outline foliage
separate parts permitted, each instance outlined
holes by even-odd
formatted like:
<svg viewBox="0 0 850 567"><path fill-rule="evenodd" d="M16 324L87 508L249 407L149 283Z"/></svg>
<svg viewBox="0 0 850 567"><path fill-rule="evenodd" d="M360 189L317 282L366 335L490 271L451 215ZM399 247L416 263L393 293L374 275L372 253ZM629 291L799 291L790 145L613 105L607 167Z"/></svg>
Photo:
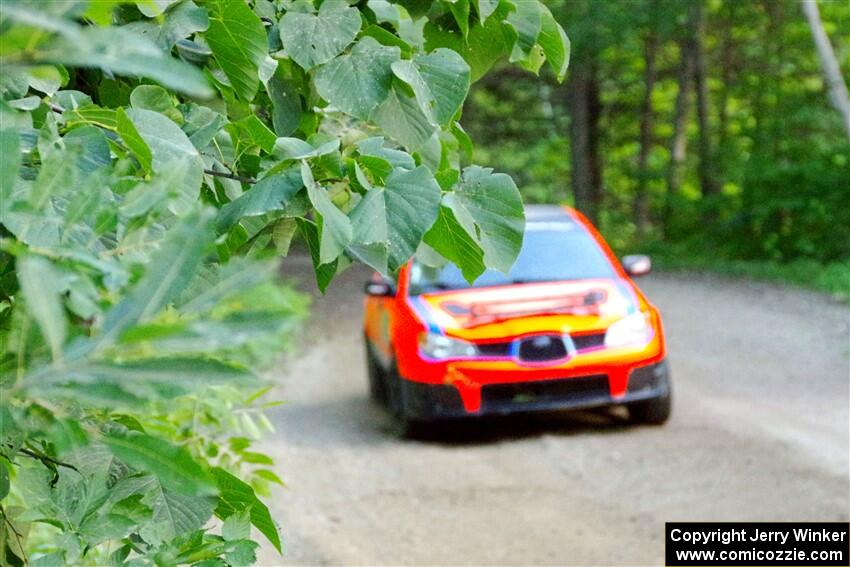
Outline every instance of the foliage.
<svg viewBox="0 0 850 567"><path fill-rule="evenodd" d="M850 302L850 261L840 261L824 263L813 260L800 259L787 262L779 262L775 260L747 260L720 258L710 250L701 250L694 244L672 244L656 242L640 248L642 252L652 254L654 264L659 268L666 271L695 271L718 274L722 276L784 283L814 290L828 294L838 301Z"/></svg>
<svg viewBox="0 0 850 567"><path fill-rule="evenodd" d="M719 191L715 195L701 187L699 148L701 135L693 86L687 96L686 153L679 187L670 186L676 101L681 86L679 72L688 35L687 11L695 3L670 0L643 0L625 3L562 0L548 3L554 15L569 33L578 63L591 66L600 93L598 152L602 181L602 204L597 220L603 233L618 248L636 249L658 240L689 257L710 249L717 259L790 263L803 259L825 264L850 259L850 209L847 204L850 173L850 147L842 130L840 115L831 107L811 34L798 2L702 1L705 24L702 39L706 68L708 136L712 150L710 167ZM477 141L476 158L499 165L517 181L525 200L575 203L571 161L572 85L558 86L552 73L544 72L544 81L533 81L502 65L473 87L465 113L465 127ZM830 41L836 49L845 79L850 78L850 6L843 1L818 3ZM652 119L646 169L639 168L641 108L646 96L647 49L650 36L656 39L656 79L650 91ZM647 189L651 227L644 235L638 233L638 192L642 179Z"/></svg>
<svg viewBox="0 0 850 567"><path fill-rule="evenodd" d="M251 450L252 439L270 427L259 399L266 390L255 371L268 363L305 313L304 299L274 279L276 256L285 255L297 233L308 244L321 289L351 261L363 261L391 278L420 246L456 261L470 280L489 267L506 270L516 256L522 239L523 213L518 190L509 176L469 163L472 147L459 119L470 84L503 59L536 73L546 60L562 78L570 55L567 38L542 2L524 0L367 1L351 4L342 0L165 0L61 2L5 1L0 16L0 156L0 437L0 564L246 565L255 559L251 525L280 550L278 530L261 498L278 479L267 456Z"/></svg>

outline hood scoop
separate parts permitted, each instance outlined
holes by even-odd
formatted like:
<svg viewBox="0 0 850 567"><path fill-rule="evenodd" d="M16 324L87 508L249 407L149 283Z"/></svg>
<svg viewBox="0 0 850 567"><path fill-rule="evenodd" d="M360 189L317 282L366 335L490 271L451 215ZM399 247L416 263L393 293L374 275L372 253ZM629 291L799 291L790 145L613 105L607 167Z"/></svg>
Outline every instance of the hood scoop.
<svg viewBox="0 0 850 567"><path fill-rule="evenodd" d="M580 315L599 316L600 306L607 301L608 295L606 289L589 289L582 292L547 296L496 300L484 302L474 302L464 305L456 301L447 301L439 305L441 308L455 316L464 319L462 326L468 328L511 319L539 315Z"/></svg>

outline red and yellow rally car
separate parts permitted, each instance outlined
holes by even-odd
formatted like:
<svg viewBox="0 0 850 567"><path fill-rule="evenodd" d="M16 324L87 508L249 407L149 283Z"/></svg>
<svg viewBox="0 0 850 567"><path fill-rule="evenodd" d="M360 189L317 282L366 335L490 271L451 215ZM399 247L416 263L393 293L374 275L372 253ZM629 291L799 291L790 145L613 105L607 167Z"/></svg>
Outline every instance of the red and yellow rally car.
<svg viewBox="0 0 850 567"><path fill-rule="evenodd" d="M401 270L396 284L375 274L366 286L364 331L371 393L407 423L449 418L625 404L633 421L663 424L671 412L671 392L661 317L630 278L650 272L651 264L647 256L625 256L621 264L589 221L575 210L553 206L528 206L526 212L526 229L522 249L508 275L488 270L469 286L456 266L430 267L415 258Z"/></svg>

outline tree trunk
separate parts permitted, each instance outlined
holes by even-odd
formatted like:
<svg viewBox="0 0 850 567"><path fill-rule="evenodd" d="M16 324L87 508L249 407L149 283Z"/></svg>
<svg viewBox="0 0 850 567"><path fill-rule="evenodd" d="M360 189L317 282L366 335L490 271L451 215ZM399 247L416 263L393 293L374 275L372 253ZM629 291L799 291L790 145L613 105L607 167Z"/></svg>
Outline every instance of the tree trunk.
<svg viewBox="0 0 850 567"><path fill-rule="evenodd" d="M720 47L722 87L717 105L718 111L718 152L725 152L728 141L728 100L729 90L733 87L735 67L735 47L733 33L737 3L732 2L727 4L725 25Z"/></svg>
<svg viewBox="0 0 850 567"><path fill-rule="evenodd" d="M571 179L572 190L576 209L591 217L589 152L588 145L588 106L587 102L588 76L586 65L574 65L571 71L569 82L570 98L570 119Z"/></svg>
<svg viewBox="0 0 850 567"><path fill-rule="evenodd" d="M636 227L639 236L645 235L650 225L649 199L647 194L648 174L647 164L652 145L653 113L652 96L657 76L656 63L656 56L658 44L658 37L654 31L650 31L645 40L644 94L640 112L639 135L638 175L635 202Z"/></svg>
<svg viewBox="0 0 850 567"><path fill-rule="evenodd" d="M675 102L673 131L670 143L670 161L667 179L667 194L665 202L664 220L665 232L669 232L669 225L672 219L673 201L680 188L683 167L686 156L687 142L687 125L690 102L690 87L693 71L693 60L687 41L682 41L680 45L680 60L678 74L678 90Z"/></svg>
<svg viewBox="0 0 850 567"><path fill-rule="evenodd" d="M700 133L698 150L699 154L699 163L698 172L703 196L712 196L719 192L713 174L712 154L708 114L709 103L708 98L706 71L704 62L702 41L704 34L704 27L701 1L695 1L690 4L691 30L691 52L693 59L694 84L696 93L697 115Z"/></svg>
<svg viewBox="0 0 850 567"><path fill-rule="evenodd" d="M601 111L598 82L593 64L585 60L572 68L569 82L571 161L571 183L576 207L595 222L601 201L602 192L601 185L601 164L598 153L599 139L599 119Z"/></svg>
<svg viewBox="0 0 850 567"><path fill-rule="evenodd" d="M589 132L588 139L590 174L590 189L591 213L594 223L598 222L598 215L602 208L604 198L602 176L602 161L599 149L600 148L601 134L600 122L603 109L596 64L592 63L590 69L590 77L587 91L588 97L588 108L589 112L588 121Z"/></svg>
<svg viewBox="0 0 850 567"><path fill-rule="evenodd" d="M801 6L809 24L831 100L833 106L841 113L844 127L850 140L850 99L847 87L842 76L839 64L822 24L817 3L811 0L801 0Z"/></svg>

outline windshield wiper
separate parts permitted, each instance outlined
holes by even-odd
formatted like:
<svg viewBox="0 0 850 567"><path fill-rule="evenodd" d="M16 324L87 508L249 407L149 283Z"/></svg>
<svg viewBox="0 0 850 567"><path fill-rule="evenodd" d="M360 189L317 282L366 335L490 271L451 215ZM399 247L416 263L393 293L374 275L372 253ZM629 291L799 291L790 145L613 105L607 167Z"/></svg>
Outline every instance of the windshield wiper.
<svg viewBox="0 0 850 567"><path fill-rule="evenodd" d="M539 279L533 278L517 278L509 280L509 283L514 284L540 283L548 283L560 281L561 280L541 278Z"/></svg>
<svg viewBox="0 0 850 567"><path fill-rule="evenodd" d="M448 283L442 282L436 282L428 284L428 288L439 290L450 290L461 289L454 285Z"/></svg>

